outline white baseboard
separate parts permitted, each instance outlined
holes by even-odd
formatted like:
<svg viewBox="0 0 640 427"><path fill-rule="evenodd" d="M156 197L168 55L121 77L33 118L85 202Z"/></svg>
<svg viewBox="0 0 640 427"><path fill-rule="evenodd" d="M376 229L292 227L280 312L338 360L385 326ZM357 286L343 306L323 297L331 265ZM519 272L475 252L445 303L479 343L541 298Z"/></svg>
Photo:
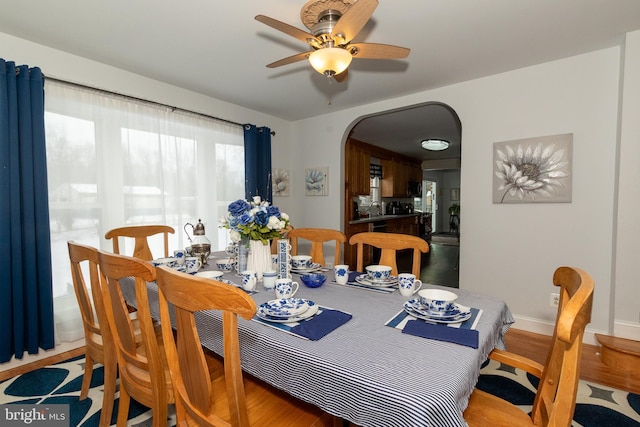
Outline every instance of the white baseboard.
<svg viewBox="0 0 640 427"><path fill-rule="evenodd" d="M515 323L510 327L518 329L549 336L553 335L554 323L550 322L542 321L541 320L527 317L514 315ZM583 343L594 345L598 345L595 336L596 333L607 334L607 331L594 330L587 327L584 334Z"/></svg>
<svg viewBox="0 0 640 427"><path fill-rule="evenodd" d="M633 340L640 341L640 324L636 323L620 321L616 321L614 324L614 331L613 335L617 337L625 338Z"/></svg>

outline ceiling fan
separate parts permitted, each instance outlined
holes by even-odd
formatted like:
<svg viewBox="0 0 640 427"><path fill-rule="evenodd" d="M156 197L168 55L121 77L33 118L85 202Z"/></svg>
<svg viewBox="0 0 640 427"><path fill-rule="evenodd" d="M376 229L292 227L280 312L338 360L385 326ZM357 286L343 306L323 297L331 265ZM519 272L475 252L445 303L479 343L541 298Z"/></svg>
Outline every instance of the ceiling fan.
<svg viewBox="0 0 640 427"><path fill-rule="evenodd" d="M405 58L410 54L410 49L392 45L372 43L351 43L371 17L378 4L378 0L310 0L301 8L301 20L310 32L304 31L285 23L263 15L257 15L254 19L308 44L313 49L268 64L267 68L274 68L304 60L308 58L313 68L320 73L339 82L346 80L349 66L353 58L374 59L398 59Z"/></svg>

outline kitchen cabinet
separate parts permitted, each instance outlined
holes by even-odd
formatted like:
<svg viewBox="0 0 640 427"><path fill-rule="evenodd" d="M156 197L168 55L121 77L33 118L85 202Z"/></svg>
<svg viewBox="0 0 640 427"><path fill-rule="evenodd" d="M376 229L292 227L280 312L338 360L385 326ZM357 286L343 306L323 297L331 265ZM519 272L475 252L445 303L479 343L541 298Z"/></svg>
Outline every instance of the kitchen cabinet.
<svg viewBox="0 0 640 427"><path fill-rule="evenodd" d="M349 239L354 235L363 232L371 231L372 222L364 222L366 223L351 224L348 226L346 234L347 240L347 244L345 245L344 258L345 264L350 266L351 271L355 271L357 263L357 245L353 245L348 244ZM372 263L372 250L370 246L364 246L363 263L364 267Z"/></svg>
<svg viewBox="0 0 640 427"><path fill-rule="evenodd" d="M381 182L381 193L382 197L408 197L408 181L422 182L422 171L420 165L403 159L386 159L381 161L383 172L383 178Z"/></svg>
<svg viewBox="0 0 640 427"><path fill-rule="evenodd" d="M346 145L345 159L346 171L345 175L346 187L349 193L353 195L368 195L370 192L370 160L371 156L369 151L364 146L353 141L348 141Z"/></svg>
<svg viewBox="0 0 640 427"><path fill-rule="evenodd" d="M392 233L396 233L413 235L418 236L418 215L394 219L387 219L387 232Z"/></svg>

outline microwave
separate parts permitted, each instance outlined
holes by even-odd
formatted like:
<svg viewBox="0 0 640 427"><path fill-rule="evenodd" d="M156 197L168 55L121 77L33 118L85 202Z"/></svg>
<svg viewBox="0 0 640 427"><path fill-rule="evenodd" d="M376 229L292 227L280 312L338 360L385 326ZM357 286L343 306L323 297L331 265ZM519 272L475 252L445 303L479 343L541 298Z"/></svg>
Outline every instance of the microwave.
<svg viewBox="0 0 640 427"><path fill-rule="evenodd" d="M422 195L421 182L417 181L409 181L408 184L407 195L410 197L421 197Z"/></svg>

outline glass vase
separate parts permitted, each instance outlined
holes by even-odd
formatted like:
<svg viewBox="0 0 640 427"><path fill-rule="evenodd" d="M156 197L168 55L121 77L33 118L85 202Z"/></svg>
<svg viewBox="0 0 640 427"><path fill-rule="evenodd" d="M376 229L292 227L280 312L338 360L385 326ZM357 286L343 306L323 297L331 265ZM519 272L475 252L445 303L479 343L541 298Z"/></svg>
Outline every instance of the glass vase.
<svg viewBox="0 0 640 427"><path fill-rule="evenodd" d="M236 268L238 273L240 274L247 269L248 256L249 248L249 239L243 237L238 243L238 255L237 264Z"/></svg>
<svg viewBox="0 0 640 427"><path fill-rule="evenodd" d="M264 271L273 270L271 254L271 246L268 241L266 245L259 240L249 240L249 252L247 262L247 269L250 270L256 271L259 281L262 281Z"/></svg>

